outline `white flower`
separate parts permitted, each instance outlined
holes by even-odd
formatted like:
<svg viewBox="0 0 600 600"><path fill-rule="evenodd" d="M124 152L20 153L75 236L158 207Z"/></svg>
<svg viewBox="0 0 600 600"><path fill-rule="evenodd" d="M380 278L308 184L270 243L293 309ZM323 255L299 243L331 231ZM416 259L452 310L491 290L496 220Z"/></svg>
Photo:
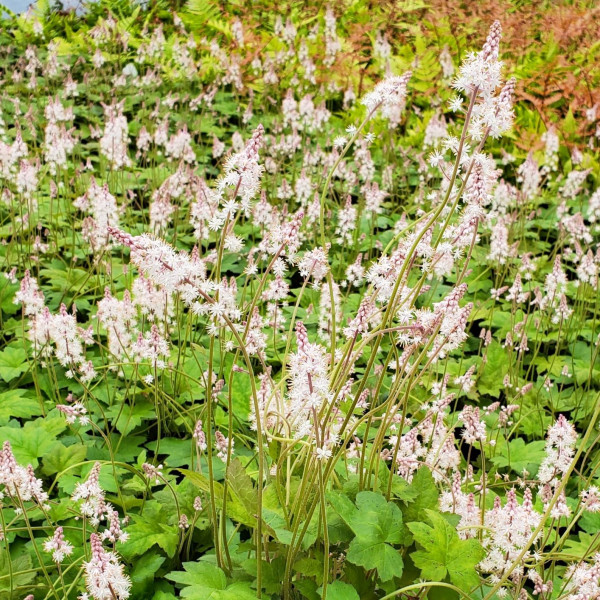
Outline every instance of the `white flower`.
<svg viewBox="0 0 600 600"><path fill-rule="evenodd" d="M108 552L103 548L100 537L93 532L90 537L92 556L90 561L83 563L87 589L90 595L96 600L124 600L130 596L131 581L124 573L124 567L119 562L117 555L113 552Z"/></svg>
<svg viewBox="0 0 600 600"><path fill-rule="evenodd" d="M326 448L322 448L318 447L320 448L316 448L315 453L316 458L320 460L328 459L332 456L332 452L330 449Z"/></svg>

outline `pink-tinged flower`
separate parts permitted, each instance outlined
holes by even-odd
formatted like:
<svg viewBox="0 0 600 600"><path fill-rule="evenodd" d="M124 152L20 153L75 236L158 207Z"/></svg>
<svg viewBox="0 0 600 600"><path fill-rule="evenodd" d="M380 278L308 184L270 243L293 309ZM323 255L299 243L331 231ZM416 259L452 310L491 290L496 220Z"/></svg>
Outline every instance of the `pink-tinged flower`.
<svg viewBox="0 0 600 600"><path fill-rule="evenodd" d="M460 472L455 471L453 475L452 487L441 494L439 502L440 508L443 512L451 512L455 514L460 515L461 519L457 526L457 532L462 539L468 539L476 536L481 524L481 511L475 500L475 495L472 493L466 493L461 490L461 477Z"/></svg>
<svg viewBox="0 0 600 600"><path fill-rule="evenodd" d="M309 341L307 331L303 323L299 321L296 324L296 335L298 351L290 355L288 367L290 375L287 398L285 402L285 413L287 421L295 438L299 439L309 436L314 436L315 423L314 418L332 399L333 395L330 389L328 370L329 357L324 347Z"/></svg>
<svg viewBox="0 0 600 600"><path fill-rule="evenodd" d="M132 340L137 318L137 312L131 298L129 291L125 290L122 301L114 297L106 287L104 298L98 302L97 307L98 308L96 316L107 332L108 344L109 351L117 358L123 357L131 352Z"/></svg>
<svg viewBox="0 0 600 600"><path fill-rule="evenodd" d="M306 252L300 261L298 267L301 275L306 278L312 278L314 282L319 282L325 277L329 271L329 265L326 252L321 248L316 248L316 249Z"/></svg>
<svg viewBox="0 0 600 600"><path fill-rule="evenodd" d="M35 477L34 471L31 465L24 467L18 464L12 451L11 445L9 441L5 441L0 452L0 485L4 485L2 492L6 493L18 503L30 501L34 501L45 508L48 508L46 504L48 499L48 494L43 491L42 482Z"/></svg>
<svg viewBox="0 0 600 600"><path fill-rule="evenodd" d="M96 600L124 600L130 596L131 581L124 572L124 568L115 552L107 552L103 547L100 537L93 532L90 537L92 560L83 563L85 574L86 587L90 595Z"/></svg>
<svg viewBox="0 0 600 600"><path fill-rule="evenodd" d="M116 199L109 191L107 183L100 187L92 177L92 182L86 193L74 201L74 206L85 212L92 214L84 220L82 228L84 239L89 243L92 248L93 252L100 252L107 248L109 244L109 232L108 227L118 227L119 208L117 205Z"/></svg>
<svg viewBox="0 0 600 600"><path fill-rule="evenodd" d="M532 151L528 155L526 160L521 164L517 170L517 181L521 183L521 189L524 196L530 200L534 198L538 192L542 177L538 164L533 158Z"/></svg>
<svg viewBox="0 0 600 600"><path fill-rule="evenodd" d="M566 473L570 466L574 456L575 450L575 446L578 436L574 426L563 415L559 415L558 419L553 425L549 427L546 442L546 456L540 466L538 473L538 479L543 484L554 483L558 477Z"/></svg>
<svg viewBox="0 0 600 600"><path fill-rule="evenodd" d="M198 289L204 281L205 272L204 265L200 262L193 260L188 253L176 250L168 243L145 234L135 237L118 229L109 227L109 232L118 242L129 247L131 251L131 260L143 273L157 285L169 292L179 291L184 302L190 304L198 297Z"/></svg>
<svg viewBox="0 0 600 600"><path fill-rule="evenodd" d="M600 490L595 486L590 486L588 489L581 492L581 498L582 504L585 509L590 512L600 512Z"/></svg>
<svg viewBox="0 0 600 600"><path fill-rule="evenodd" d="M153 368L160 369L164 369L166 365L166 360L169 356L170 346L167 340L160 332L157 325L153 324L151 330L144 335L140 332L137 340L132 346L132 353L137 361L149 360Z"/></svg>
<svg viewBox="0 0 600 600"><path fill-rule="evenodd" d="M71 498L74 502L82 501L80 508L82 515L90 518L90 522L96 527L107 513L112 510L111 505L105 502L105 494L99 483L101 464L97 461L93 466L85 482L79 482L76 486Z"/></svg>
<svg viewBox="0 0 600 600"><path fill-rule="evenodd" d="M166 156L174 160L182 160L187 163L194 163L196 159L194 151L192 147L192 138L188 131L187 126L185 125L177 133L172 135L165 146L165 152Z"/></svg>
<svg viewBox="0 0 600 600"><path fill-rule="evenodd" d="M468 405L460 412L459 419L464 423L464 429L462 433L462 438L469 444L474 444L478 442L485 442L487 438L486 427L484 422L480 418L480 412L478 407L473 407Z"/></svg>
<svg viewBox="0 0 600 600"><path fill-rule="evenodd" d="M67 423L72 424L76 423L79 420L80 425L87 425L91 421L87 415L87 411L81 402L76 402L71 405L66 405L60 404L55 407L66 416Z"/></svg>
<svg viewBox="0 0 600 600"><path fill-rule="evenodd" d="M361 102L368 110L371 114L380 107L387 108L394 105L402 105L403 107L407 92L407 85L412 73L409 71L400 76L389 76L378 84L372 91L365 95Z"/></svg>
<svg viewBox="0 0 600 600"><path fill-rule="evenodd" d="M23 304L23 310L25 315L35 315L41 312L45 304L44 296L39 287L36 279L30 276L29 270L26 270L23 278L20 284L20 289L15 293L14 304Z"/></svg>
<svg viewBox="0 0 600 600"><path fill-rule="evenodd" d="M217 191L222 197L227 188L233 188L233 201L240 197L243 210L249 211L251 201L256 195L260 188L260 182L264 167L258 163L258 152L263 143L264 128L260 124L254 132L252 137L241 152L231 155L225 162L224 172L217 185Z"/></svg>
<svg viewBox="0 0 600 600"><path fill-rule="evenodd" d="M495 21L492 25L482 50L478 53L470 53L459 69L459 73L452 86L457 90L469 94L475 91L484 98L492 96L500 83L500 79L502 63L498 59L501 28L499 21Z"/></svg>
<svg viewBox="0 0 600 600"><path fill-rule="evenodd" d="M540 523L541 515L533 508L531 491L528 487L524 493L522 504L518 503L515 489L508 490L506 504L502 506L500 496L495 498L493 510L486 510L484 519L485 533L482 544L486 552L486 556L479 564L479 569L484 572L492 574L497 577L501 577L506 570L512 567L514 562L528 544L532 533ZM514 576L522 575L526 560L532 556L533 550L527 550L523 558L513 572Z"/></svg>
<svg viewBox="0 0 600 600"><path fill-rule="evenodd" d="M351 338L358 335L363 335L368 332L369 322L376 312L376 308L375 304L371 298L364 298L361 303L354 319L349 322L347 327L343 331L346 338Z"/></svg>
<svg viewBox="0 0 600 600"><path fill-rule="evenodd" d="M104 133L100 140L100 151L108 160L111 166L115 169L119 169L127 166L131 166L131 159L129 158L127 150L129 142L127 120L123 113L124 101L110 105L103 105L106 122Z"/></svg>
<svg viewBox="0 0 600 600"><path fill-rule="evenodd" d="M600 553L596 553L590 562L579 561L567 569L565 576L567 582L566 587L567 595L563 596L565 600L593 600L600 597Z"/></svg>
<svg viewBox="0 0 600 600"><path fill-rule="evenodd" d="M65 557L71 555L73 551L73 546L64 539L63 531L63 527L57 527L52 538L44 542L43 546L45 551L52 554L53 561L56 563L61 563Z"/></svg>
<svg viewBox="0 0 600 600"><path fill-rule="evenodd" d="M106 530L102 532L101 539L104 540L108 540L114 544L118 542L125 542L130 535L122 530L118 512L116 511L111 511L109 517L109 526Z"/></svg>
<svg viewBox="0 0 600 600"><path fill-rule="evenodd" d="M206 437L202 427L202 421L198 420L195 426L194 432L193 433L193 437L196 441L197 448L201 451L206 451L207 447L206 441Z"/></svg>
<svg viewBox="0 0 600 600"><path fill-rule="evenodd" d="M144 472L148 479L152 480L155 485L159 484L163 476L162 471L163 467L162 463L157 466L152 465L149 463L143 463L142 468Z"/></svg>
<svg viewBox="0 0 600 600"><path fill-rule="evenodd" d="M234 451L234 446L235 440L224 436L218 429L215 433L215 448L217 451L217 457L224 462L228 461L227 460L228 453L233 455ZM231 449L228 447L231 446Z"/></svg>

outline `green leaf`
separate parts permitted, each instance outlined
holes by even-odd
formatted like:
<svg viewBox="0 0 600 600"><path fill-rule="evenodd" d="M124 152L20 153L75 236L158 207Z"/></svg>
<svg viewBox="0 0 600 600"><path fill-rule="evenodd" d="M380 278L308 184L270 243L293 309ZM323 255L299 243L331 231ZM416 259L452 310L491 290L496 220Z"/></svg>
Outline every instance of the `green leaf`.
<svg viewBox="0 0 600 600"><path fill-rule="evenodd" d="M227 469L227 480L229 484L229 489L232 494L249 513L251 515L256 515L258 511L258 497L257 492L253 485L252 480L245 470L239 458L235 458L229 465Z"/></svg>
<svg viewBox="0 0 600 600"><path fill-rule="evenodd" d="M70 466L84 461L87 453L87 447L80 444L76 444L66 447L61 442L56 442L50 449L47 454L43 457L43 465L42 472L46 475L53 475L62 472Z"/></svg>
<svg viewBox="0 0 600 600"><path fill-rule="evenodd" d="M0 428L0 439L9 441L18 462L24 465L30 464L36 467L38 463L38 458L46 456L49 450L55 442L58 433L66 428L65 419L58 415L58 419L50 417L33 421L28 421L22 428L4 427Z"/></svg>
<svg viewBox="0 0 600 600"><path fill-rule="evenodd" d="M327 600L361 600L357 592L350 584L339 581L335 581L327 586ZM318 592L322 598L322 588L319 588Z"/></svg>
<svg viewBox="0 0 600 600"><path fill-rule="evenodd" d="M189 466L192 460L192 450L189 440L167 437L161 439L159 447L160 455L165 455L164 464L173 467ZM147 448L155 452L157 448L157 442L151 442L146 444Z"/></svg>
<svg viewBox="0 0 600 600"><path fill-rule="evenodd" d="M158 520L157 518L149 519L137 515L133 515L135 522L127 527L129 538L121 547L122 554L127 557L139 556L143 555L152 547L156 544L164 550L169 557L173 557L177 549L179 538L179 532L176 525L169 526Z"/></svg>
<svg viewBox="0 0 600 600"><path fill-rule="evenodd" d="M285 545L291 544L293 537L292 532L287 529L285 519L277 512L267 508L263 508L262 514L264 523L272 530L278 540Z"/></svg>
<svg viewBox="0 0 600 600"><path fill-rule="evenodd" d="M106 412L106 416L113 418L113 424L119 432L125 435L131 432L140 425L143 421L147 420L156 419L155 406L148 402L137 402L134 404L118 403L109 408Z"/></svg>
<svg viewBox="0 0 600 600"><path fill-rule="evenodd" d="M15 293L19 288L19 284L12 284L5 278L4 281L0 283L0 310L8 315L13 315L21 311L20 307L13 302Z"/></svg>
<svg viewBox="0 0 600 600"><path fill-rule="evenodd" d="M11 586L13 590L26 585L35 579L36 572L26 572L32 570L32 560L29 554L25 553L10 557L4 547L0 551L0 600L8 599L10 594ZM10 576L12 570L12 583Z"/></svg>
<svg viewBox="0 0 600 600"><path fill-rule="evenodd" d="M474 567L483 559L484 552L478 541L474 539L461 540L454 527L447 522L441 514L432 510L426 510L427 516L432 526L419 522L408 523L408 527L412 532L416 541L424 548L411 554L412 561L421 569L422 578L442 581L448 576L453 584L467 592L479 584L479 577Z"/></svg>
<svg viewBox="0 0 600 600"><path fill-rule="evenodd" d="M574 555L582 560L589 556L590 548L595 547L596 535L580 532L578 534L578 538L570 538L565 541L563 552L571 559ZM597 532L593 533L597 535Z"/></svg>
<svg viewBox="0 0 600 600"><path fill-rule="evenodd" d="M294 589L298 591L302 594L301 598L308 600L319 600L319 595L317 591L317 583L311 579L305 578L294 581Z"/></svg>
<svg viewBox="0 0 600 600"><path fill-rule="evenodd" d="M27 354L23 348L8 347L2 352L0 352L0 377L6 382L11 380L28 371L29 367L27 361Z"/></svg>
<svg viewBox="0 0 600 600"><path fill-rule="evenodd" d="M383 543L374 543L362 540L357 536L350 544L347 554L347 560L356 565L362 566L366 569L376 569L382 581L387 581L394 577L401 577L404 565L402 557L398 550L387 544Z"/></svg>
<svg viewBox="0 0 600 600"><path fill-rule="evenodd" d="M413 501L417 499L418 494L417 490L412 487L405 479L397 475L393 475L392 478L392 488L391 488L393 495L402 500L406 502Z"/></svg>
<svg viewBox="0 0 600 600"><path fill-rule="evenodd" d="M133 570L131 574L131 581L137 586L146 582L153 580L156 573L166 559L162 556L156 553L147 553L139 558L136 562Z"/></svg>
<svg viewBox="0 0 600 600"><path fill-rule="evenodd" d="M340 492L329 492L327 497L334 509L349 527L350 526L350 522L357 510L356 507L346 495Z"/></svg>
<svg viewBox="0 0 600 600"><path fill-rule="evenodd" d="M232 498L227 504L227 514L231 519L252 527L256 527L256 519L255 515L250 513L236 498ZM210 486L207 478L196 472L184 469L178 470L196 486L206 492L210 492ZM222 508L223 490L223 485L218 482L214 482L213 486L214 488L215 500L219 508Z"/></svg>
<svg viewBox="0 0 600 600"><path fill-rule="evenodd" d="M497 454L492 458L492 462L500 468L509 467L516 473L522 474L525 469L534 476L545 457L545 442L541 440L535 441L527 444L522 438L517 438L510 441L509 445L503 444L499 445Z"/></svg>
<svg viewBox="0 0 600 600"><path fill-rule="evenodd" d="M427 510L436 508L438 504L438 499L439 493L430 470L426 467L421 467L415 474L411 483L411 489L413 493L414 500L407 505L403 512L405 522L414 521L421 521L425 520Z"/></svg>
<svg viewBox="0 0 600 600"><path fill-rule="evenodd" d="M510 364L510 360L506 351L500 343L493 340L487 348L485 365L481 371L477 381L477 388L480 393L489 395L498 398L501 392L504 388L503 379L507 372Z"/></svg>
<svg viewBox="0 0 600 600"><path fill-rule="evenodd" d="M234 414L243 420L247 420L250 410L250 400L252 396L252 391L250 382L250 378L241 373L235 373L233 377L232 396L232 402Z"/></svg>
<svg viewBox="0 0 600 600"><path fill-rule="evenodd" d="M216 589L221 590L226 588L226 577L224 572L216 566L206 562L188 562L183 563L184 571L177 571L169 573L166 578L177 583L189 586L198 586L210 589Z"/></svg>
<svg viewBox="0 0 600 600"><path fill-rule="evenodd" d="M564 120L563 121L562 128L564 132L571 134L575 133L577 130L577 121L574 117L572 110L570 108Z"/></svg>
<svg viewBox="0 0 600 600"><path fill-rule="evenodd" d="M19 389L10 390L0 393L0 424L6 424L12 418L21 418L25 419L42 414L42 410L39 402L32 398L24 396L29 392L27 390Z"/></svg>
<svg viewBox="0 0 600 600"><path fill-rule="evenodd" d="M281 582L283 581L285 573L285 560L282 556L268 562L262 560L262 589L269 595L278 594L281 590ZM242 566L246 572L254 578L253 586L256 586L257 581L256 577L257 571L257 560L253 558L243 561Z"/></svg>
<svg viewBox="0 0 600 600"><path fill-rule="evenodd" d="M403 531L402 514L398 506L391 502L387 502L383 495L373 492L365 491L359 493L356 498L357 510L349 517L348 524L355 534L355 535L365 541L396 543L400 543Z"/></svg>
<svg viewBox="0 0 600 600"><path fill-rule="evenodd" d="M224 572L215 565L205 562L192 563L192 562L183 563L184 571L170 572L165 578L185 586L180 593L181 597L193 600L255 600L256 592L250 588L249 582L237 582L227 585L227 580Z"/></svg>
<svg viewBox="0 0 600 600"><path fill-rule="evenodd" d="M383 582L402 575L403 568L403 561L399 551L389 544L399 544L408 537L402 522L402 511L392 502L388 502L383 495L375 492L365 491L356 495L356 508L344 494L330 494L328 497L334 508L351 529L355 535L348 549L347 558L351 563L370 569L376 569Z"/></svg>

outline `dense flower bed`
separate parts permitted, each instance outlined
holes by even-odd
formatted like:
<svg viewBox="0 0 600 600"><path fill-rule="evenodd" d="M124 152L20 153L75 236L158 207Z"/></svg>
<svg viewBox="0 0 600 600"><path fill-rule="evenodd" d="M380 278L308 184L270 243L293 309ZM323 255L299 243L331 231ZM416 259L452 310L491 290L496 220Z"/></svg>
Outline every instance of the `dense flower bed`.
<svg viewBox="0 0 600 600"><path fill-rule="evenodd" d="M467 52L451 31L426 38L416 23L435 9L416 2L405 8L409 31L401 42L382 4L369 27L367 2L341 7L312 4L267 16L260 5L221 12L216 4L191 1L175 12L164 2L136 5L123 1L93 4L83 15L38 9L2 20L0 143L0 252L4 275L0 281L0 598L125 600L285 598L339 600L409 598L588 600L600 597L599 391L600 387L598 296L600 198L596 90L592 83L588 102L580 87L595 81L592 48L578 68L577 103L547 102L533 95L542 70L514 59L504 65L501 21L491 22L486 38ZM568 50L563 67L574 74L581 54Z"/></svg>

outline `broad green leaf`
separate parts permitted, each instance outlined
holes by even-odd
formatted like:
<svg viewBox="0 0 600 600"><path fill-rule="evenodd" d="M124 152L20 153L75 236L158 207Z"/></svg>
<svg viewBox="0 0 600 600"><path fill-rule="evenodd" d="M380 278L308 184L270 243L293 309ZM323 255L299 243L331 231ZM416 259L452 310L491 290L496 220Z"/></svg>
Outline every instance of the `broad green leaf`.
<svg viewBox="0 0 600 600"><path fill-rule="evenodd" d="M48 452L43 458L43 463L42 472L46 475L53 475L62 472L70 466L81 462L85 459L87 452L87 447L80 444L76 444L66 447L62 443L58 442L52 446Z"/></svg>
<svg viewBox="0 0 600 600"><path fill-rule="evenodd" d="M159 450L161 455L167 455L163 463L171 468L175 467L190 466L193 454L192 453L193 450L189 440L167 437L160 440ZM157 442L152 442L145 445L149 450L156 451L157 446Z"/></svg>
<svg viewBox="0 0 600 600"><path fill-rule="evenodd" d="M339 581L335 581L327 586L327 600L361 600L357 592L350 584ZM322 588L320 587L318 591L322 598L323 593Z"/></svg>
<svg viewBox="0 0 600 600"><path fill-rule="evenodd" d="M292 532L287 529L285 519L278 513L270 509L263 508L263 521L274 533L277 539L284 544L289 545L292 541L293 536Z"/></svg>
<svg viewBox="0 0 600 600"><path fill-rule="evenodd" d="M425 520L427 509L435 509L438 504L438 499L439 493L430 470L426 467L421 467L415 474L411 483L411 489L413 493L414 500L408 503L407 507L403 510L404 522L415 521L421 521Z"/></svg>
<svg viewBox="0 0 600 600"><path fill-rule="evenodd" d="M486 350L486 362L477 379L477 388L480 393L490 395L497 399L504 388L503 379L510 365L510 361L506 349L498 342L492 341Z"/></svg>
<svg viewBox="0 0 600 600"><path fill-rule="evenodd" d="M27 354L23 348L8 347L4 351L0 352L0 377L7 382L26 372L29 368L27 361Z"/></svg>
<svg viewBox="0 0 600 600"><path fill-rule="evenodd" d="M304 578L294 581L294 589L300 592L302 595L303 600L305 598L308 600L319 600L320 597L317 591L318 587L316 582L313 579Z"/></svg>
<svg viewBox="0 0 600 600"><path fill-rule="evenodd" d="M329 492L327 497L334 509L349 527L350 523L357 511L356 507L352 501L344 494L340 492Z"/></svg>
<svg viewBox="0 0 600 600"><path fill-rule="evenodd" d="M388 501L380 494L373 492L365 491L359 493L356 498L357 511L350 516L348 523L353 532L364 541L400 543L403 531L401 510L393 503Z"/></svg>
<svg viewBox="0 0 600 600"><path fill-rule="evenodd" d="M25 553L10 557L9 556L3 544L0 550L0 599L4 600L9 598L11 587L14 591L20 586L24 586L33 581L36 577L36 573L30 571L33 565L30 555ZM10 576L11 570L13 574L12 583Z"/></svg>
<svg viewBox="0 0 600 600"><path fill-rule="evenodd" d="M281 591L281 582L283 581L285 572L285 561L283 557L279 557L269 562L262 560L262 587L265 592L270 595L277 594ZM242 566L247 573L254 578L253 587L256 587L257 561L253 558L243 561Z"/></svg>
<svg viewBox="0 0 600 600"><path fill-rule="evenodd" d="M252 527L256 527L256 516L252 514L235 498L231 498L227 504L227 514L231 519ZM210 492L210 487L208 479L204 476L191 470L180 469L180 472L186 476L194 485L206 492ZM215 499L218 507L222 508L223 490L223 485L218 482L214 482L214 489Z"/></svg>
<svg viewBox="0 0 600 600"><path fill-rule="evenodd" d="M575 133L577 129L577 121L574 117L573 113L570 108L563 122L562 127L564 132L571 134Z"/></svg>
<svg viewBox="0 0 600 600"><path fill-rule="evenodd" d="M250 588L249 582L237 582L227 585L227 579L223 571L215 565L205 562L191 563L193 562L183 563L184 571L170 572L165 578L185 586L181 591L181 597L193 600L256 600L256 591Z"/></svg>
<svg viewBox="0 0 600 600"><path fill-rule="evenodd" d="M18 462L24 465L30 464L36 467L38 463L38 459L47 455L48 452L55 442L58 433L65 429L66 425L64 419L59 416L58 420L51 417L26 422L23 428L4 427L0 428L0 439L9 441Z"/></svg>
<svg viewBox="0 0 600 600"><path fill-rule="evenodd" d="M479 584L479 577L474 567L483 559L484 552L478 541L474 539L461 540L454 527L447 522L441 514L432 510L426 510L427 518L431 522L431 526L421 522L407 523L418 544L424 548L412 553L411 557L416 566L420 568L423 578L440 581L449 576L451 582L467 592Z"/></svg>
<svg viewBox="0 0 600 600"><path fill-rule="evenodd" d="M135 563L135 565L131 573L131 579L134 585L138 586L148 581L153 580L156 573L166 559L155 552L150 552L140 557Z"/></svg>
<svg viewBox="0 0 600 600"><path fill-rule="evenodd" d="M400 552L391 545L401 543L407 536L402 520L402 511L392 502L388 502L383 495L375 492L365 491L357 494L356 499L356 506L344 495L340 493L333 493L328 496L334 508L350 528L355 535L348 549L347 558L351 563L370 569L376 569L383 582L402 575L403 567L403 561Z"/></svg>
<svg viewBox="0 0 600 600"><path fill-rule="evenodd" d="M593 533L595 534L585 533L581 531L578 534L578 538L570 538L565 541L564 552L572 561L572 557L576 557L583 560L590 555L590 549L596 547L597 543L596 532Z"/></svg>
<svg viewBox="0 0 600 600"><path fill-rule="evenodd" d="M366 569L376 569L382 581L387 581L395 577L401 577L404 565L402 557L399 551L388 544L381 542L375 543L363 540L357 536L350 544L348 551L346 556L347 560Z"/></svg>
<svg viewBox="0 0 600 600"><path fill-rule="evenodd" d="M176 525L170 526L155 519L148 519L143 516L133 515L134 523L127 527L127 531L129 535L129 539L121 545L121 550L122 554L127 557L140 556L144 555L149 549L156 545L163 549L169 557L174 557L179 540L179 531Z"/></svg>
<svg viewBox="0 0 600 600"><path fill-rule="evenodd" d="M535 475L541 463L545 457L545 442L541 440L535 441L527 444L522 438L517 438L510 441L507 446L506 443L499 445L497 454L492 458L492 462L500 468L509 467L515 472L521 475L525 469L531 474Z"/></svg>
<svg viewBox="0 0 600 600"><path fill-rule="evenodd" d="M183 564L184 571L177 571L169 573L166 578L177 583L189 586L200 586L205 588L222 590L226 588L227 583L225 573L219 568L207 562L187 562Z"/></svg>
<svg viewBox="0 0 600 600"><path fill-rule="evenodd" d="M25 419L42 414L42 410L39 402L33 398L26 396L29 391L22 389L10 390L0 393L0 424L6 424L12 418L20 418Z"/></svg>
<svg viewBox="0 0 600 600"><path fill-rule="evenodd" d="M125 403L119 403L114 405L106 411L106 415L113 419L113 424L119 432L126 435L135 429L145 420L152 420L156 418L156 414L154 405L148 402L135 402L133 405Z"/></svg>

